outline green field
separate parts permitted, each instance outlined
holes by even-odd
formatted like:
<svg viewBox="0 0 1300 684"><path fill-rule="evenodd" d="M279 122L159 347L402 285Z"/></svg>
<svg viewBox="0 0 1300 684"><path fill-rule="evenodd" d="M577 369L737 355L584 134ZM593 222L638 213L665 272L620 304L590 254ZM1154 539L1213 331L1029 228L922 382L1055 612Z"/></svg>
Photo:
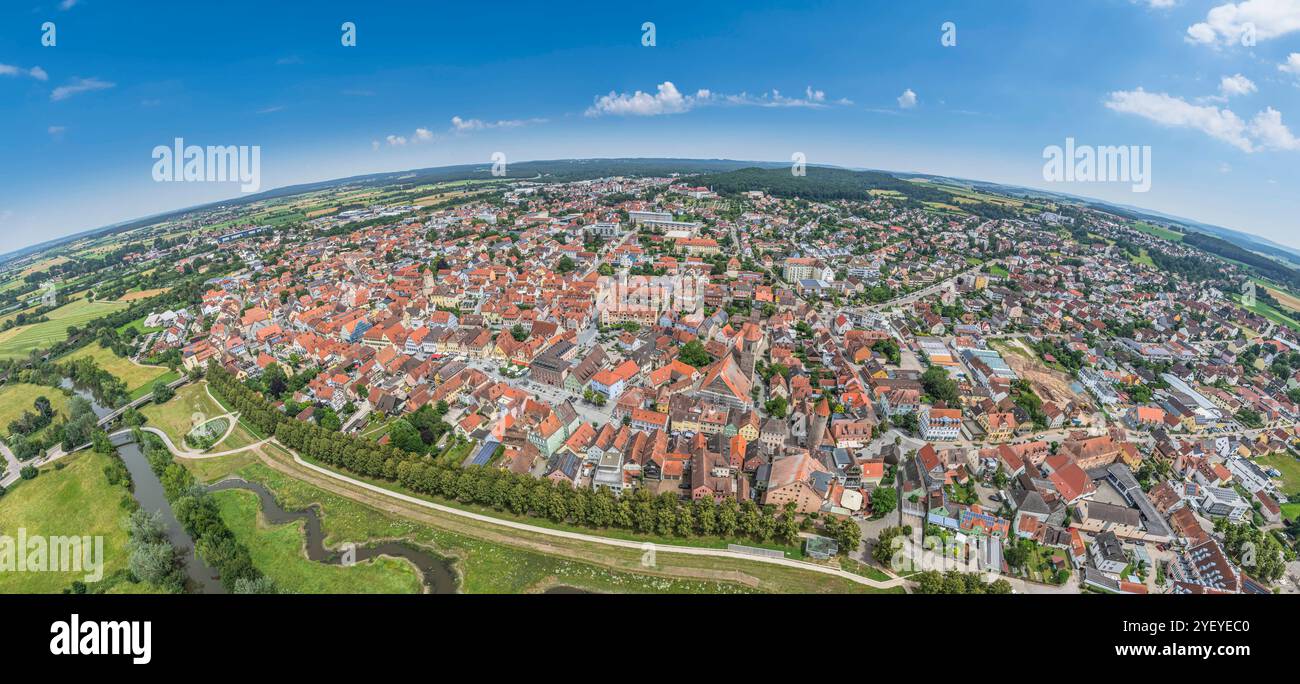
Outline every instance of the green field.
<svg viewBox="0 0 1300 684"><path fill-rule="evenodd" d="M1233 294L1232 297L1240 306L1256 314L1283 326L1290 328L1295 331L1300 332L1300 321L1287 315L1270 305L1256 300L1255 306L1244 306L1241 295Z"/></svg>
<svg viewBox="0 0 1300 684"><path fill-rule="evenodd" d="M66 331L69 326L83 326L90 321L126 307L127 304L119 302L89 302L81 298L47 313L50 320L30 325L16 327L0 334L0 358L14 358L26 356L32 350L45 348L67 338Z"/></svg>
<svg viewBox="0 0 1300 684"><path fill-rule="evenodd" d="M248 480L260 482L272 490L280 504L287 509L299 509L314 503L320 505L327 546L333 547L345 541L404 538L446 556L454 558L460 581L459 591L466 593L525 593L556 585L571 586L596 592L719 593L745 593L753 590L730 582L677 579L622 571L473 538L384 513L286 476L261 464L253 464L240 470L240 475ZM626 551L636 565L642 552L632 549ZM622 549L608 549L608 556L624 555ZM797 591L799 585L790 582L791 590ZM779 574L784 568L772 568Z"/></svg>
<svg viewBox="0 0 1300 684"><path fill-rule="evenodd" d="M1130 256L1130 261L1135 264L1142 265L1152 268L1156 268L1155 264L1146 248L1142 248L1139 256Z"/></svg>
<svg viewBox="0 0 1300 684"><path fill-rule="evenodd" d="M160 379L170 382L179 378L180 374L165 367L138 364L127 358L118 356L108 349L95 342L67 356L62 360L71 360L84 357L92 357L100 367L122 380L127 386L132 400L152 391L153 384Z"/></svg>
<svg viewBox="0 0 1300 684"><path fill-rule="evenodd" d="M1275 468L1282 473L1282 483L1281 491L1293 497L1300 496L1300 460L1287 453L1276 453L1257 458L1256 462L1264 468Z"/></svg>
<svg viewBox="0 0 1300 684"><path fill-rule="evenodd" d="M66 416L69 409L70 400L59 388L23 383L10 383L0 387L0 437L8 437L8 427L10 423L21 416L24 411L35 411L33 403L40 396L46 396L56 413Z"/></svg>
<svg viewBox="0 0 1300 684"><path fill-rule="evenodd" d="M209 484L233 475L246 466L258 461L258 455L253 449L239 453L204 459L175 459L183 466L201 483Z"/></svg>
<svg viewBox="0 0 1300 684"><path fill-rule="evenodd" d="M1183 236L1181 233L1164 228L1145 222L1138 221L1130 226L1135 230L1168 240L1178 242L1183 241Z"/></svg>
<svg viewBox="0 0 1300 684"><path fill-rule="evenodd" d="M123 332L129 328L134 327L139 333L144 334L161 331L164 328L158 327L146 327L143 322L149 317L146 315L117 327L117 332Z"/></svg>
<svg viewBox="0 0 1300 684"><path fill-rule="evenodd" d="M27 535L50 535L103 536L104 577L127 566L127 534L125 524L129 509L122 507L122 501L131 497L125 488L109 484L102 469L110 462L108 456L88 450L61 460L62 470L48 465L35 480L24 481L0 499L0 534L17 537L19 527L25 529ZM59 593L75 580L85 580L85 572L0 572L0 593Z"/></svg>
<svg viewBox="0 0 1300 684"><path fill-rule="evenodd" d="M269 526L259 513L260 504L257 495L247 491L228 490L213 493L223 519L238 539L248 547L255 567L273 580L281 591L293 593L419 593L421 589L419 574L408 562L398 559L382 557L347 567L326 564L309 560L304 553L303 523Z"/></svg>

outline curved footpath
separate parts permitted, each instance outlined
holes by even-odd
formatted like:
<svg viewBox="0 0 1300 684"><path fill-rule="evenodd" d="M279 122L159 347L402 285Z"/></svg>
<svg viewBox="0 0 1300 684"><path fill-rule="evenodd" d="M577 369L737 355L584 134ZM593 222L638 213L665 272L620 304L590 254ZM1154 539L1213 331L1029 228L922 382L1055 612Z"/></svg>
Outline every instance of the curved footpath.
<svg viewBox="0 0 1300 684"><path fill-rule="evenodd" d="M191 459L213 458L254 449L270 442L290 453L296 464L336 480L421 507L482 522L536 534L643 551L645 542L635 541L549 528L490 516L436 503L374 485L308 462L301 458L298 453L272 438L243 447L222 452L208 454L178 450L165 434L155 428L144 427L143 430L160 436L170 451L177 457ZM717 548L654 544L656 552L715 557L778 565L829 575L878 589L888 589L904 585L904 579L895 577L887 581L880 581L840 569L798 560L754 555Z"/></svg>
<svg viewBox="0 0 1300 684"><path fill-rule="evenodd" d="M199 452L188 449L181 449L174 444L166 433L156 428L147 426L141 426L141 430L160 437L171 453L180 458L196 460L220 457L239 453L257 448L271 441L270 439L265 439L258 442L234 449L211 453ZM132 429L123 429L111 434L110 437L131 433Z"/></svg>

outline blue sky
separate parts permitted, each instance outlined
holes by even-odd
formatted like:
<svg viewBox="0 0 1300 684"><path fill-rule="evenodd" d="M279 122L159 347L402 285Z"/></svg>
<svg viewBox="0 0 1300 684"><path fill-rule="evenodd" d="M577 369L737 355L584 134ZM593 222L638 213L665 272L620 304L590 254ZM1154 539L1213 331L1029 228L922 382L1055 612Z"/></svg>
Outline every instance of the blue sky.
<svg viewBox="0 0 1300 684"><path fill-rule="evenodd" d="M1106 199L1216 223L1300 248L1300 16L1300 0L1159 0L847 2L766 2L608 3L248 2L194 3L95 0L5 1L0 25L0 252L118 221L240 194L230 183L155 183L151 150L182 136L189 145L261 145L262 189L364 173L489 160L499 150L511 161L573 157L662 156L784 160L801 151L810 163L926 172L1031 186ZM1043 180L1043 149L1071 137L1082 145L1150 145L1152 189L1135 194L1126 183L1050 183ZM357 46L341 46L341 23L357 25ZM1255 46L1242 47L1236 35L1247 22L1255 27ZM57 45L42 47L42 22L55 22ZM956 24L956 46L940 45L943 22ZM654 21L657 45L643 47L641 25Z"/></svg>

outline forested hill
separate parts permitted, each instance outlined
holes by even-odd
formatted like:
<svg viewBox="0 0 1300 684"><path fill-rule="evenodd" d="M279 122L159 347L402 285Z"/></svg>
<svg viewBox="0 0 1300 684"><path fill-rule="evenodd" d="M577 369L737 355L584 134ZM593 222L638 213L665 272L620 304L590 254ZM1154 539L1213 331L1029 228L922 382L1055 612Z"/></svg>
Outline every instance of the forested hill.
<svg viewBox="0 0 1300 684"><path fill-rule="evenodd" d="M823 167L807 167L805 176L795 176L788 167L764 168L751 167L727 172L706 174L692 178L692 183L710 188L714 191L725 195L748 191L761 190L778 197L797 197L810 200L869 199L871 190L891 191L917 201L950 202L954 199L949 193L902 180L887 173Z"/></svg>
<svg viewBox="0 0 1300 684"><path fill-rule="evenodd" d="M1260 275L1273 280L1295 290L1300 290L1300 272L1270 258L1242 248L1225 240L1201 233L1193 233L1184 234L1183 243L1222 257L1249 265Z"/></svg>

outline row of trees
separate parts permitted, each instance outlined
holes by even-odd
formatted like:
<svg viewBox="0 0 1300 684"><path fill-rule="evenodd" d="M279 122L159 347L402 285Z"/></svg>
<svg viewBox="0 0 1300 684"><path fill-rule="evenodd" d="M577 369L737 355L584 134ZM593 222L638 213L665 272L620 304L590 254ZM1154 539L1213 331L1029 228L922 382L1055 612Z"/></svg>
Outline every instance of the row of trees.
<svg viewBox="0 0 1300 684"><path fill-rule="evenodd" d="M207 374L212 390L267 436L273 434L284 444L310 458L364 477L388 480L414 492L519 515L546 518L554 522L597 528L615 528L667 537L714 536L791 544L798 540L798 524L793 505L778 513L772 506L760 507L752 501L737 502L730 497L718 504L710 497L683 504L675 493L654 494L643 488L617 498L607 490L575 489L567 484L498 469L475 466L464 468L441 464L422 452L407 451L392 444L382 445L355 435L328 431L318 426L290 418L271 407L262 397L236 380L227 370L211 364ZM847 548L858 547L847 526L835 530Z"/></svg>

